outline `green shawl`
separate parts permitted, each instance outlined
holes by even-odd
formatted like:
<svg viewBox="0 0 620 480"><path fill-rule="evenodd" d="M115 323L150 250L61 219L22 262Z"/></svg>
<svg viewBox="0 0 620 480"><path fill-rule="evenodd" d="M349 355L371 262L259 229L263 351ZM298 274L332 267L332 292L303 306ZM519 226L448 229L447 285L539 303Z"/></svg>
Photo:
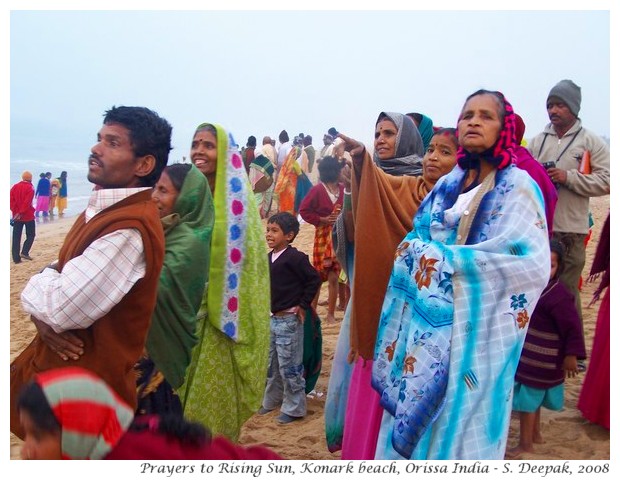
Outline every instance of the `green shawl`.
<svg viewBox="0 0 620 480"><path fill-rule="evenodd" d="M190 363L192 349L197 342L196 327L196 318L208 276L210 246L214 217L212 196L206 178L193 164L185 179L174 206L174 213L162 218L165 235L165 256L158 287L157 301L146 344L148 354L169 383L176 389L183 383L186 370Z"/></svg>
<svg viewBox="0 0 620 480"><path fill-rule="evenodd" d="M223 434L236 441L243 423L260 407L266 379L269 343L270 291L269 271L263 227L248 178L234 138L218 125L213 125L217 131L217 145L218 157L214 198L215 220L212 240L208 287L204 294L199 316L199 341L192 353L192 359L185 384L180 394L186 417L204 423L215 434Z"/></svg>

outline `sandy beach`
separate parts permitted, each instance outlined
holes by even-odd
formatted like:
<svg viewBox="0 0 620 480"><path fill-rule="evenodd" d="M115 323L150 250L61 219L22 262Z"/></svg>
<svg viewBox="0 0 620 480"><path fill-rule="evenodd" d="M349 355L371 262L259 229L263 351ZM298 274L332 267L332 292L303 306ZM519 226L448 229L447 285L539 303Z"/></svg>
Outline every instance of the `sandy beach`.
<svg viewBox="0 0 620 480"><path fill-rule="evenodd" d="M264 416L255 415L243 427L240 442L244 444L262 443L288 459L336 460L340 458L340 453L330 453L326 447L323 414L330 370L343 313L337 310L336 317L339 322L333 325L323 324L323 369L316 387L316 395L308 399L308 416L301 421L282 426L275 422L276 411ZM591 424L582 418L576 406L584 374L566 381L565 408L561 412L542 411L542 433L545 443L536 445L536 453L524 455L523 459L544 460L601 460L610 458L610 438L609 431L597 425ZM37 225L37 235L31 253L34 261L10 264L10 349L11 361L30 342L35 332L33 325L21 308L20 293L29 278L55 259L64 238L75 218L65 218ZM609 196L591 199L591 207L595 222L592 238L587 248L586 275L589 270L601 229L609 209ZM584 284L582 296L586 345L589 354L594 334L598 305L588 308L596 284ZM314 226L302 223L301 231L293 245L311 256L314 232ZM518 440L518 418L513 414L509 435L508 446L513 446ZM20 440L11 434L10 459L19 459ZM322 298L326 298L328 284L323 284ZM326 314L325 307L319 307L319 314L323 319Z"/></svg>

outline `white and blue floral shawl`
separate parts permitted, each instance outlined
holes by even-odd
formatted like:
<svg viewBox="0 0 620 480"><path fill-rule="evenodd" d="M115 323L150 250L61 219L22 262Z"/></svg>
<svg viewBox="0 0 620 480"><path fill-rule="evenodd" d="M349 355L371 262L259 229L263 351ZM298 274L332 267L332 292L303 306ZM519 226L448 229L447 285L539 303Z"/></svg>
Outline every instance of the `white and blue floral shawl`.
<svg viewBox="0 0 620 480"><path fill-rule="evenodd" d="M512 165L490 175L465 212L453 208L464 180L464 170L457 166L448 176L442 178L421 205L414 219L414 229L404 239L398 248L382 311L375 351L372 384L381 396L381 404L385 410L375 458L448 459L502 459L504 454L511 409L514 376L532 310L549 278L550 257L542 194L527 173Z"/></svg>

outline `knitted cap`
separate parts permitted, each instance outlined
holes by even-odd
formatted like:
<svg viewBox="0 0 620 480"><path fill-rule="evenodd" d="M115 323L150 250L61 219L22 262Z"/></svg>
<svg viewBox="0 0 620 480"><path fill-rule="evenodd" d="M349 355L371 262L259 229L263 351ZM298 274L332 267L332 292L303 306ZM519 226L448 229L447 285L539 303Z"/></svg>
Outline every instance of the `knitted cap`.
<svg viewBox="0 0 620 480"><path fill-rule="evenodd" d="M28 171L24 171L21 176L22 180L25 181L32 181L32 173Z"/></svg>
<svg viewBox="0 0 620 480"><path fill-rule="evenodd" d="M134 411L104 381L93 373L80 367L63 367L49 370L35 375L34 380L42 389L51 410L61 427L61 446L63 459L102 459L115 447L134 419Z"/></svg>
<svg viewBox="0 0 620 480"><path fill-rule="evenodd" d="M548 103L550 97L556 97L562 100L568 107L573 114L577 117L580 111L581 99L581 88L572 81L565 79L557 83L550 91L547 100Z"/></svg>

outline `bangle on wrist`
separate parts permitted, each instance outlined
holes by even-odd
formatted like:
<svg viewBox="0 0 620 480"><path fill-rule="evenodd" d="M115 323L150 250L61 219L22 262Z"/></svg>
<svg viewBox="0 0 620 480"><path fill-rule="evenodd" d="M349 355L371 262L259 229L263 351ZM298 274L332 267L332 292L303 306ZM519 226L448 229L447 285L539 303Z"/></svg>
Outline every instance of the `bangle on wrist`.
<svg viewBox="0 0 620 480"><path fill-rule="evenodd" d="M343 208L347 210L351 210L352 204L351 200L351 196L350 194L348 195L345 194L344 198L343 207Z"/></svg>

